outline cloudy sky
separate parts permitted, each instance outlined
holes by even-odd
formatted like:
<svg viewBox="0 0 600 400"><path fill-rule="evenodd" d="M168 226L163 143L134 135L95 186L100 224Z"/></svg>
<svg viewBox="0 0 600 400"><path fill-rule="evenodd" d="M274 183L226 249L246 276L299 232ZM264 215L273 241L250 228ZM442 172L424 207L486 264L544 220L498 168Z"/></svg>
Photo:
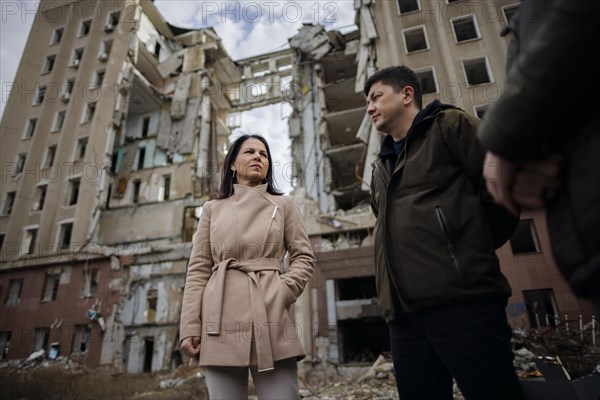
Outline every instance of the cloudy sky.
<svg viewBox="0 0 600 400"><path fill-rule="evenodd" d="M186 28L199 28L212 26L220 36L227 51L234 60L282 49L287 47L287 39L295 34L304 22L320 23L328 29L338 29L344 32L354 29L354 17L353 0L340 0L336 1L318 0L203 1L199 0L155 0L155 4L165 19L171 24ZM14 78L39 1L14 1L0 0L1 23L0 28L0 69L1 87L0 116L3 111L7 95L7 87ZM290 190L289 179L282 175L283 167L291 161L286 118L290 111L288 104L279 104L242 113L241 127L233 133L233 137L243 132L264 134L270 144L276 166L276 178L280 188L287 192Z"/></svg>

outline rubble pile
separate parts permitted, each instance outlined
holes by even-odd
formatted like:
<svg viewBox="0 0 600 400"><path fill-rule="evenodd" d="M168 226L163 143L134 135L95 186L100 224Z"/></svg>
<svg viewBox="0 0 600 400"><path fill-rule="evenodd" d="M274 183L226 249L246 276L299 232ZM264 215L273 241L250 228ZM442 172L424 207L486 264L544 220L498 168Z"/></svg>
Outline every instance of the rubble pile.
<svg viewBox="0 0 600 400"><path fill-rule="evenodd" d="M61 369L72 373L83 372L84 367L80 364L67 357L61 356L58 357L53 360L50 360L45 357L45 353L36 352L26 359L25 360L21 359L7 360L0 362L0 371L4 370L13 371L19 373L28 373L35 370L52 367Z"/></svg>

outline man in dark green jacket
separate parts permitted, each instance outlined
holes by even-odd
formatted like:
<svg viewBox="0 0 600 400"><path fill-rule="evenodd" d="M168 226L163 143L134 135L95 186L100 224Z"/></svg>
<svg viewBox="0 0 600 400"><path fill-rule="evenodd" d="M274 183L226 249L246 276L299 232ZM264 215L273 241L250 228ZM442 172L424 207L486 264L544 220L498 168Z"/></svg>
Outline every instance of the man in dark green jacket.
<svg viewBox="0 0 600 400"><path fill-rule="evenodd" d="M389 326L394 366L399 394L402 400L452 399L452 377L456 380L466 399L522 399L521 391L512 363L513 358L509 343L511 334L504 309L510 293L509 284L501 272L495 252L510 236L519 219L496 205L486 191L482 176L483 151L476 137L478 121L458 108L435 101L423 109L420 85L413 71L406 67L389 67L374 74L365 85L369 115L377 130L386 133L378 159L374 162L371 186L372 208L377 218L374 231L376 279L379 302Z"/></svg>

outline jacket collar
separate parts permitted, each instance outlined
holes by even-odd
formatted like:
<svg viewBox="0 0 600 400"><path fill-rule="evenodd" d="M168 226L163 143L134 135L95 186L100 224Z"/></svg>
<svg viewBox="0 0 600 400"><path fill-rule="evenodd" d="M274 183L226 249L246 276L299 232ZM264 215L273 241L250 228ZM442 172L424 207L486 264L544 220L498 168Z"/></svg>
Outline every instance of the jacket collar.
<svg viewBox="0 0 600 400"><path fill-rule="evenodd" d="M453 108L457 108L451 105L442 103L436 99L419 112L415 117L408 131L406 138L414 136L417 132L416 127L419 123L431 117L435 117L441 112L446 109ZM384 158L396 155L393 145L393 139L390 135L386 135L383 139L379 155L379 158Z"/></svg>

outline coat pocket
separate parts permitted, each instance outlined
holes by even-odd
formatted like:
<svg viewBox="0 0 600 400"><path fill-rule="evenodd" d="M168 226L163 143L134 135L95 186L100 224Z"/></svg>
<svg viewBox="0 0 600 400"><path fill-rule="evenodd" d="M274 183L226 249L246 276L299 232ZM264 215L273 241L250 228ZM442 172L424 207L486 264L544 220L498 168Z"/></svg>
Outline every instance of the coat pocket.
<svg viewBox="0 0 600 400"><path fill-rule="evenodd" d="M296 301L296 298L291 290L280 276L279 275L279 280L281 284L285 297L285 307L288 308Z"/></svg>
<svg viewBox="0 0 600 400"><path fill-rule="evenodd" d="M453 265L457 272L460 277L462 277L462 270L460 264L456 255L456 250L453 242L448 228L448 224L443 211L440 206L435 206L435 210L438 223L445 239L446 240L448 252Z"/></svg>

